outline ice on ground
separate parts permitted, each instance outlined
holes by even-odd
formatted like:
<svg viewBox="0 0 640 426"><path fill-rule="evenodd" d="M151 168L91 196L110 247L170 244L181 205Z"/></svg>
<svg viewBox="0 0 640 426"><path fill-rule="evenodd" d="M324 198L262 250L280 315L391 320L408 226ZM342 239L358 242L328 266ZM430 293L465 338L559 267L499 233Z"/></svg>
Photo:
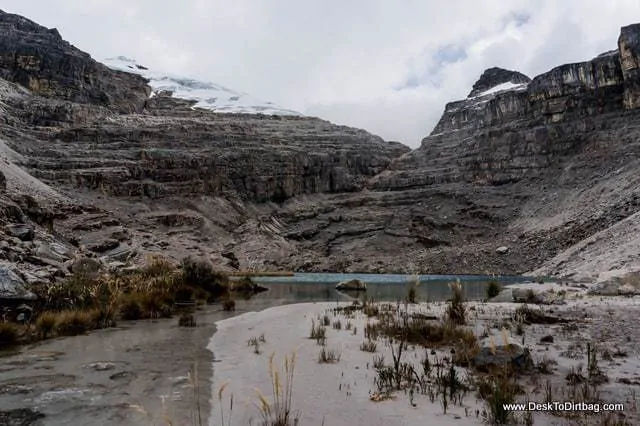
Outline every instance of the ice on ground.
<svg viewBox="0 0 640 426"><path fill-rule="evenodd" d="M482 411L483 404L474 393L466 395L462 406L450 404L446 416L438 398L432 403L428 397L416 394L412 404L408 395L402 391L395 393L395 399L375 402L370 399L371 393L375 391L373 357L383 355L388 366L392 359L390 348L379 338L376 354L360 351L360 345L365 339L363 331L369 319L358 311L351 320L331 312L337 303L308 303L278 307L221 321L209 347L215 358L212 388L212 411L209 424L242 425L261 424L257 408L258 388L270 401L273 393L268 368L270 354L276 353L275 366L281 369L283 357L296 351L297 361L294 377L293 407L301 412L300 424L343 426L422 425L484 425L482 415L476 418L476 410ZM640 327L635 319L640 308L640 298L603 298L586 296L586 289L580 294L573 294L565 305L530 308L540 309L553 316L573 319L567 324L542 324L524 325L523 335L510 334L504 327L505 320L513 321L515 311L522 304L468 302L468 313L478 337L488 329L498 344L506 333L509 341L529 347L535 363L550 359L558 364L552 365L553 373L540 377L541 383L549 382L553 389L554 400L566 399L566 376L573 369L586 365L585 344L590 341L599 349L600 366L611 379L598 390L604 401L622 402L628 408L637 406L633 385L622 384L621 378L640 383L640 354L635 343L640 336ZM318 364L318 354L321 347L308 338L312 321L326 314L333 320L341 319L342 329L327 328L326 348L340 352L341 360L334 364ZM447 303L408 305L408 313L418 312L439 317L444 314ZM524 380L527 392L523 397L536 402L545 401L544 388ZM426 350L411 347L402 355L405 362L419 363ZM534 413L535 424L547 426L558 424L559 418L546 413ZM587 412L586 417L564 425L602 424L602 418ZM260 343L260 353L256 354L247 343L249 339L264 335L266 343ZM637 411L627 409L624 413L631 424L639 419ZM551 344L540 341L546 335L554 335L555 341ZM219 386L228 382L222 396L222 404L218 399ZM229 396L234 396L234 407L230 423ZM615 354L613 359L605 360L602 349ZM439 360L448 353L448 349L436 351ZM348 320L356 334L345 328ZM615 353L625 354L617 359Z"/></svg>
<svg viewBox="0 0 640 426"><path fill-rule="evenodd" d="M318 357L321 347L315 341L308 338L312 320L336 307L336 303L308 303L277 307L257 313L249 313L217 323L217 330L209 346L215 357L211 424L221 424L221 404L226 417L229 413L229 395L234 395L234 407L231 425L259 424L260 417L255 404L258 400L257 388L270 400L272 387L268 371L269 356L275 352L275 365L282 369L283 358L295 351L297 360L294 379L294 407L302 412L300 424L342 426L354 426L423 425L427 417L440 426L457 425L465 415L465 407L451 406L445 416L438 400L432 404L425 395L415 395L416 407L412 407L407 396L400 392L394 400L375 402L370 400L371 393L375 391L373 361L375 355L384 355L387 364L392 358L390 349L379 339L377 353L362 352L359 347L365 339L363 330L369 319L360 312L352 320L340 315L342 330L336 330L327 326L326 350L337 350L341 355L340 361L334 364L319 364ZM258 337L263 334L266 341L260 348L261 354L255 354L246 342L252 337ZM425 353L425 349L409 349L402 358L418 363ZM230 380L224 391L222 405L218 399L219 386ZM467 412L475 413L475 398L471 397ZM475 418L467 417L467 424L483 424ZM347 321L351 321L351 330L345 330Z"/></svg>
<svg viewBox="0 0 640 426"><path fill-rule="evenodd" d="M157 72L138 64L135 60L120 56L102 61L106 66L113 69L141 75L149 80L149 85L153 90L152 97L163 91L172 92L172 96L177 98L196 101L195 107L225 113L246 113L253 114L302 116L301 113L281 107L271 102L264 101L245 93L235 91L220 85L196 80L186 77Z"/></svg>

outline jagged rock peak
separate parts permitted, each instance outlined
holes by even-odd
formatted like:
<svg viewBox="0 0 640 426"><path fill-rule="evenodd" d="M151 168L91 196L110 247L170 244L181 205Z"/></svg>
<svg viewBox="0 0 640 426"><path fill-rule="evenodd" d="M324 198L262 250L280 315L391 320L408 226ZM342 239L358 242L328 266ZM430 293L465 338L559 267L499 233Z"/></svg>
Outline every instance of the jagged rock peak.
<svg viewBox="0 0 640 426"><path fill-rule="evenodd" d="M500 85L507 83L511 83L515 85L528 83L532 80L527 76L519 72L496 67L491 67L493 68L486 69L473 86L472 90L468 96L470 98L478 95Z"/></svg>
<svg viewBox="0 0 640 426"><path fill-rule="evenodd" d="M20 15L8 13L0 9L0 22L5 26L11 25L22 31L29 32L39 32L43 34L47 34L54 39L59 41L63 41L61 36L57 29L55 28L48 29Z"/></svg>

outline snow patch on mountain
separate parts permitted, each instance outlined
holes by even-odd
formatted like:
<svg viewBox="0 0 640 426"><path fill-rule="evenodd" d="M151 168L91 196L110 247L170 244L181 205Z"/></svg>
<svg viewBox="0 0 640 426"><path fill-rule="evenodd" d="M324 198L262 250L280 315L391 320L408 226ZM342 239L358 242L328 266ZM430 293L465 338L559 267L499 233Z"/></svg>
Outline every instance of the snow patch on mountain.
<svg viewBox="0 0 640 426"><path fill-rule="evenodd" d="M120 56L102 61L108 68L141 75L149 80L149 85L153 90L152 97L161 92L171 92L172 96L177 98L196 101L194 108L206 109L221 113L240 113L274 115L282 115L303 116L301 113L281 107L271 102L263 101L245 93L235 91L220 85L200 81L185 77L156 72L138 64L135 60Z"/></svg>
<svg viewBox="0 0 640 426"><path fill-rule="evenodd" d="M468 99L472 99L482 97L500 92L514 90L526 90L529 83L517 84L510 82L506 82L495 86Z"/></svg>

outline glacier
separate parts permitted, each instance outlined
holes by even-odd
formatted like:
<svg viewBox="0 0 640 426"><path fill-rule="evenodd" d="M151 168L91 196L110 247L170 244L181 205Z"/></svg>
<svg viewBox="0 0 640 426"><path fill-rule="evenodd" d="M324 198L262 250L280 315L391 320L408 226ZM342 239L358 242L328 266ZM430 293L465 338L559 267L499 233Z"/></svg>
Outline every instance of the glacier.
<svg viewBox="0 0 640 426"><path fill-rule="evenodd" d="M106 66L113 69L141 75L149 80L149 85L153 90L151 97L163 92L171 92L173 97L195 101L193 108L200 108L222 113L233 113L304 116L299 112L281 107L271 102L261 100L243 92L238 92L217 84L200 81L191 78L154 71L138 63L133 59L122 56L111 58L100 61Z"/></svg>

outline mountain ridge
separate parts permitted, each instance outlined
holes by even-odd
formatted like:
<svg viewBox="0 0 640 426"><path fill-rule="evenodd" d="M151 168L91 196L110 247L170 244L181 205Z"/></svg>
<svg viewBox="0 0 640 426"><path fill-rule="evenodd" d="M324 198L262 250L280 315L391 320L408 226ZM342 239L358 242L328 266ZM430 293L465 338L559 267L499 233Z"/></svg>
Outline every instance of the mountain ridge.
<svg viewBox="0 0 640 426"><path fill-rule="evenodd" d="M635 220L640 209L640 178L636 178L640 151L640 115L638 107L640 90L638 24L622 28L617 51L583 62L559 66L530 80L521 73L495 68L471 90L472 97L448 103L438 124L415 151L362 131L315 118L284 115L220 113L195 107L199 101L155 93L142 76L109 69L67 47L53 32L36 24L18 28L16 18L0 13L0 52L13 60L0 62L0 107L4 115L0 137L13 152L10 166L21 167L61 196L15 206L31 210L44 239L48 220L55 220L56 237L79 256L95 256L104 264L140 264L148 253L179 259L185 256L203 257L223 270L246 269L313 271L523 274L529 272L600 279L603 275L640 267L640 244L636 244ZM625 228L625 251L613 260L593 247L611 247ZM68 56L69 67L57 66Z"/></svg>

